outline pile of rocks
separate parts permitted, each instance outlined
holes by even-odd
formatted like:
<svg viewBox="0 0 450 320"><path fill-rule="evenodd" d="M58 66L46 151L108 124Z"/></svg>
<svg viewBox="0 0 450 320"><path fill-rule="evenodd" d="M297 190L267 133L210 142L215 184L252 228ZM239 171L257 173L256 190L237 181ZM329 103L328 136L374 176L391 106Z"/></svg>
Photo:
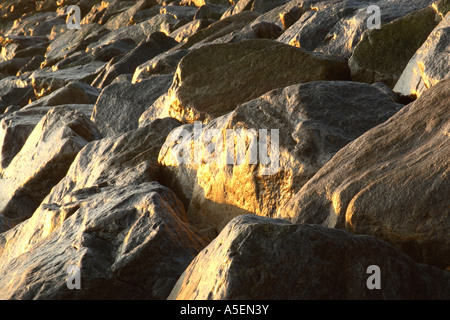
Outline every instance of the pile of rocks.
<svg viewBox="0 0 450 320"><path fill-rule="evenodd" d="M5 0L0 3L0 290L0 299L450 299L450 16L449 0L238 0L91 0L57 1ZM369 5L380 8L380 27L368 29ZM74 5L80 9L79 27L69 28L68 8ZM368 270L375 266L374 285L370 285ZM76 269L81 279L67 271Z"/></svg>

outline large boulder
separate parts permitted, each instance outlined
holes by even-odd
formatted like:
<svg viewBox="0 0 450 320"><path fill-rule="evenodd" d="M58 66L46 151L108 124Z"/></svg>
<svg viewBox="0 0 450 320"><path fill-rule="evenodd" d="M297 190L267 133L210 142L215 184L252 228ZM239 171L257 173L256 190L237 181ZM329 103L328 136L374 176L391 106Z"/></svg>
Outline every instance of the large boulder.
<svg viewBox="0 0 450 320"><path fill-rule="evenodd" d="M16 77L7 77L0 80L0 114L4 112L7 107L11 105L16 105L22 107L26 105L31 99L35 98L34 91L30 81L21 79Z"/></svg>
<svg viewBox="0 0 450 320"><path fill-rule="evenodd" d="M342 228L354 233L372 235L392 243L417 261L446 268L450 265L450 197L450 185L448 159L450 152L449 136L450 132L450 79L436 85L424 93L419 99L405 107L387 121L369 131L339 151L292 199L285 208L281 208L278 213L279 217L291 218L294 222L322 224L329 227Z"/></svg>
<svg viewBox="0 0 450 320"><path fill-rule="evenodd" d="M448 44L450 41L450 13L447 13L443 20L433 31L411 59L401 75L394 88L395 91L405 96L419 96L425 91L442 80L446 79L450 77L450 56L448 50Z"/></svg>
<svg viewBox="0 0 450 320"><path fill-rule="evenodd" d="M48 299L166 299L178 278L198 252L205 245L186 222L182 205L171 191L156 182L143 183L119 188L109 187L98 191L91 189L80 190L77 194L70 194L66 199L39 209L31 219L9 231L0 235L0 287L0 298L17 300ZM69 290L70 275L69 270L74 267L80 268L80 289Z"/></svg>
<svg viewBox="0 0 450 320"><path fill-rule="evenodd" d="M391 95L384 93L386 87L341 81L322 81L295 85L272 91L247 103L241 104L233 112L213 120L204 127L197 123L182 126L171 132L160 152L159 161L164 167L164 183L173 189L188 208L188 217L192 223L204 229L213 228L220 231L234 216L249 212L264 216L274 216L279 207L284 205L338 150L368 130L387 119L403 106L394 102ZM243 162L238 161L238 154L246 154ZM266 139L263 135L261 129L267 130ZM263 160L268 153L271 159Z"/></svg>
<svg viewBox="0 0 450 320"><path fill-rule="evenodd" d="M150 108L155 115L170 116L186 122L192 122L197 120L208 121L234 110L238 104L251 100L273 89L299 83L321 80L349 80L349 73L347 62L340 58L319 54L309 53L301 49L270 40L258 39L235 43L207 45L192 51L180 61L173 84L167 94L156 101Z"/></svg>
<svg viewBox="0 0 450 320"><path fill-rule="evenodd" d="M114 83L103 89L96 103L91 119L97 126L101 133L105 136L110 136L138 128L140 115L155 101L168 90L172 82L173 75L159 75L134 84L125 81Z"/></svg>
<svg viewBox="0 0 450 320"><path fill-rule="evenodd" d="M77 153L90 141L100 139L100 134L91 121L83 113L67 108L55 108L50 110L34 129L21 149L2 173L0 181L1 186L0 201L0 214L12 219L25 219L29 217L49 192L66 174Z"/></svg>
<svg viewBox="0 0 450 320"><path fill-rule="evenodd" d="M300 18L283 33L278 40L304 49L308 51L318 51L343 57L349 59L353 50L360 40L363 32L368 29L367 21L373 13L367 12L368 6L375 5L379 7L381 15L381 23L385 24L410 13L421 9L432 4L435 0L395 0L391 1L383 0L364 0L352 1L330 0L296 0L296 5L301 8L300 14Z"/></svg>
<svg viewBox="0 0 450 320"><path fill-rule="evenodd" d="M393 88L410 59L427 38L430 33L439 22L441 18L432 6L413 12L403 17L383 25L378 29L367 30L363 33L362 38L355 48L349 61L349 65L351 72L352 80L366 83L383 82Z"/></svg>
<svg viewBox="0 0 450 320"><path fill-rule="evenodd" d="M391 299L439 299L446 300L450 298L450 274L445 271L417 263L385 242L371 236L353 235L344 231L306 224L291 224L281 220L246 215L236 218L228 224L218 237L197 256L180 278L168 299L193 300L325 300L361 299L368 300Z"/></svg>

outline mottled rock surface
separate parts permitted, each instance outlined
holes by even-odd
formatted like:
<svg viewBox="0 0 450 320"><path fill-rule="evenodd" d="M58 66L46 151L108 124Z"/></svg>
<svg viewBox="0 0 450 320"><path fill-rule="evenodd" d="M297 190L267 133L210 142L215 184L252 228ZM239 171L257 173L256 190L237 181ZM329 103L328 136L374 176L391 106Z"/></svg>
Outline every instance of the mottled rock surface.
<svg viewBox="0 0 450 320"><path fill-rule="evenodd" d="M448 299L450 295L450 273L435 268L417 263L388 244L374 237L362 235L352 235L344 231L306 224L290 224L281 220L246 215L233 219L216 239L197 256L180 278L168 299L197 300L324 300L361 299L368 300L391 299ZM378 266L381 272L381 283L380 290L369 290L367 284L370 280L367 268L373 265Z"/></svg>
<svg viewBox="0 0 450 320"><path fill-rule="evenodd" d="M174 81L166 96L161 97L151 108L154 113L160 112L161 116L170 116L183 121L192 122L196 120L203 120L207 121L231 111L240 103L253 99L264 93L273 89L297 83L321 80L349 80L348 62L336 57L309 53L300 49L269 40L259 39L227 44L207 45L192 51L181 60L178 66Z"/></svg>
<svg viewBox="0 0 450 320"><path fill-rule="evenodd" d="M388 241L418 261L446 268L450 265L450 240L448 236L450 232L450 186L448 156L450 152L449 136L450 132L450 81L446 80L428 90L415 102L405 107L387 121L369 131L339 151L292 199L285 208L279 210L279 217L290 217L294 222L322 224L329 227L342 228L354 233L369 234Z"/></svg>
<svg viewBox="0 0 450 320"><path fill-rule="evenodd" d="M368 130L387 119L403 106L394 102L390 95L384 93L378 86L342 81L321 81L290 86L283 89L274 90L260 97L237 107L233 112L215 119L199 130L192 124L179 127L170 134L160 152L159 161L164 167L165 183L174 189L188 208L188 219L203 228L212 227L220 231L234 216L249 212L265 216L273 216L279 207L284 205L338 150ZM218 131L221 139L208 137L206 133ZM241 153L245 153L245 159L240 165L237 156ZM261 135L260 129L267 130L267 143ZM179 155L189 154L188 164ZM263 156L269 153L271 157L266 161ZM277 137L273 134L272 130L278 130ZM183 135L180 130L185 130L187 136ZM252 163L252 156L256 158Z"/></svg>

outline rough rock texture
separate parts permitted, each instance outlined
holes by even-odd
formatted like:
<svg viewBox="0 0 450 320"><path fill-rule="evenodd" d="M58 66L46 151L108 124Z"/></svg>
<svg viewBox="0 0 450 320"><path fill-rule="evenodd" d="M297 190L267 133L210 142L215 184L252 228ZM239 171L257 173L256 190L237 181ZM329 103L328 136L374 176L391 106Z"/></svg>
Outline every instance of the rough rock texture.
<svg viewBox="0 0 450 320"><path fill-rule="evenodd" d="M419 96L426 90L441 81L450 77L450 56L449 52L450 34L450 13L447 14L442 22L434 29L425 42L413 56L404 70L394 88L394 91L398 92L403 95L408 96L412 95Z"/></svg>
<svg viewBox="0 0 450 320"><path fill-rule="evenodd" d="M182 205L171 191L155 182L138 185L130 185L123 188L106 188L97 192L93 189L85 189L69 196L70 202L61 201L42 208L28 221L7 232L0 235L0 253L2 257L0 267L1 299L165 299L179 276L202 247L202 242L186 224ZM80 267L81 283L81 290L69 290L66 285L68 276L67 269L73 265ZM24 244L21 252L17 252L19 243ZM13 248L9 244L11 238L15 239ZM37 234L32 230L40 230Z"/></svg>
<svg viewBox="0 0 450 320"><path fill-rule="evenodd" d="M169 89L172 81L173 75L161 75L147 79L135 84L124 82L119 82L109 85L103 90L96 103L91 119L97 126L99 130L105 137L135 129L139 126L139 119L142 113L157 99Z"/></svg>
<svg viewBox="0 0 450 320"><path fill-rule="evenodd" d="M36 96L39 97L50 93L65 86L71 82L78 81L90 84L101 71L105 64L104 62L98 61L94 61L89 63L55 71L49 68L39 69L35 71L30 75ZM70 104L70 101L66 102Z"/></svg>
<svg viewBox="0 0 450 320"><path fill-rule="evenodd" d="M71 110L67 108L54 108L42 119L34 129L19 152L2 173L0 182L2 191L0 195L0 214L10 218L19 219L28 218L54 186L64 177L69 167L79 151L90 141L100 138L100 134L90 120L80 112Z"/></svg>
<svg viewBox="0 0 450 320"><path fill-rule="evenodd" d="M216 141L211 151L198 151L198 145L206 147L212 139L205 134L201 137L197 136L194 125L186 125L177 129L186 129L190 136L178 139L180 132L176 130L170 134L160 152L159 161L164 167L165 183L175 191L188 208L188 217L191 222L204 228L212 227L220 231L234 216L249 212L265 216L273 216L279 206L284 205L339 149L371 128L386 120L402 107L376 86L359 83L340 81L322 81L290 86L283 89L278 89L237 107L235 111L213 120L201 130L206 133L217 129L225 142ZM238 166L236 153L245 152L247 157L252 151L251 143L246 136L253 129L259 140L254 143L268 147L263 151L254 152L259 156L253 165L248 157L242 164ZM274 155L267 163L263 163L262 155L274 147L273 129L279 130L279 160ZM268 143L264 143L258 130L267 128ZM190 153L190 164L180 160L179 153ZM232 133L236 139L247 141L243 151L239 141L233 142ZM230 135L225 129L234 130ZM207 154L214 151L212 158ZM239 132L239 128L243 128L244 132ZM231 161L226 160L231 155Z"/></svg>
<svg viewBox="0 0 450 320"><path fill-rule="evenodd" d="M143 63L166 51L176 45L176 41L162 33L160 32L151 34L148 40L140 44L134 49L125 55L125 56L115 63L109 66L93 81L93 85L100 88L103 88L110 84L116 77L122 74L133 73L138 66Z"/></svg>
<svg viewBox="0 0 450 320"><path fill-rule="evenodd" d="M70 103L71 104L95 104L100 93L100 90L85 83L77 81L74 81L59 89L45 96L26 105L24 108L32 108L40 106L56 106Z"/></svg>
<svg viewBox="0 0 450 320"><path fill-rule="evenodd" d="M135 83L151 77L158 74L174 74L178 65L179 61L190 51L186 49L180 49L182 50L171 51L159 54L154 58L140 65L136 68L134 73L132 77L132 83Z"/></svg>
<svg viewBox="0 0 450 320"><path fill-rule="evenodd" d="M363 0L353 1L329 0L325 1L319 0L299 0L296 4L305 11L297 21L280 36L279 41L297 46L308 51L318 51L340 56L346 58L350 58L352 51L359 41L363 32L367 29L367 19L372 15L366 11L370 5L376 5L380 8L381 16L381 23L384 24L430 5L435 1L431 0L396 0L392 1L382 0Z"/></svg>
<svg viewBox="0 0 450 320"><path fill-rule="evenodd" d="M167 95L159 98L151 108L155 114L159 113L163 116L170 116L183 121L192 122L196 120L209 120L233 110L238 104L255 98L264 93L273 89L297 83L320 80L349 80L349 73L347 63L339 58L324 55L312 54L293 47L269 40L258 39L229 44L208 45L192 51L181 60L172 85Z"/></svg>
<svg viewBox="0 0 450 320"><path fill-rule="evenodd" d="M436 268L417 263L385 242L370 236L352 235L344 231L306 224L290 224L281 220L246 215L236 218L228 224L218 237L197 256L180 278L168 299L199 300L268 300L279 299L284 300L363 299L367 300L390 299L450 299L450 273ZM370 290L366 285L371 274L367 272L367 268L373 265L379 266L381 274L381 290Z"/></svg>
<svg viewBox="0 0 450 320"><path fill-rule="evenodd" d="M30 81L25 81L19 78L12 77L8 77L0 80L0 114L4 112L7 107L11 105L17 105L21 107L25 106L29 101L31 99L36 98Z"/></svg>
<svg viewBox="0 0 450 320"><path fill-rule="evenodd" d="M355 48L349 61L349 65L353 81L372 83L377 82L383 82L392 88L394 87L404 69L413 55L423 43L434 28L438 24L441 16L431 6L409 14L390 23L382 25L380 29L376 29L368 30L363 33L362 38Z"/></svg>
<svg viewBox="0 0 450 320"><path fill-rule="evenodd" d="M436 85L422 95L418 100L404 108L386 122L374 128L339 151L292 199L285 208L279 210L279 217L291 217L295 222L320 224L330 227L343 228L351 232L369 234L390 242L419 262L423 262L445 268L450 265L450 210L450 186L448 158L450 151L449 137L450 133L450 79Z"/></svg>

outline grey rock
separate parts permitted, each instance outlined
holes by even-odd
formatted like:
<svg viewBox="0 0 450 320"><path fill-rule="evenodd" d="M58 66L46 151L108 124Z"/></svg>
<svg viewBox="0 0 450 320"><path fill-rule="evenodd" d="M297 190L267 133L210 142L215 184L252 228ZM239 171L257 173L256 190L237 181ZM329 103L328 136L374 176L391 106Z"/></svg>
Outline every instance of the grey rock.
<svg viewBox="0 0 450 320"><path fill-rule="evenodd" d="M53 70L50 68L39 69L33 72L30 76L32 80L33 87L38 96L41 97L65 86L74 81L78 81L90 84L98 75L102 71L106 64L100 61L93 61L87 64L58 70Z"/></svg>
<svg viewBox="0 0 450 320"><path fill-rule="evenodd" d="M28 103L30 99L34 99L35 95L30 81L23 80L19 78L15 77L7 77L0 80L0 113L3 113L8 105L18 105L19 107L23 107Z"/></svg>
<svg viewBox="0 0 450 320"><path fill-rule="evenodd" d="M228 224L221 234L198 255L179 279L168 299L193 300L329 300L361 299L368 300L391 299L395 300L432 299L448 300L450 296L450 273L426 265L418 264L388 244L374 237L350 234L344 231L306 224L289 224L280 220L247 215L236 218ZM368 266L377 266L381 273L380 289L369 290L367 284L372 282Z"/></svg>
<svg viewBox="0 0 450 320"><path fill-rule="evenodd" d="M197 136L195 124L185 125L171 132L160 152L159 162L163 167L164 184L173 189L186 206L189 220L201 229L214 228L219 231L235 216L246 213L253 213L264 216L274 216L279 208L288 202L318 170L330 160L338 150L373 127L388 119L403 106L394 102L391 97L375 86L359 83L340 81L320 81L300 84L274 90L256 99L240 105L232 112L213 120L207 125L202 127L203 133L218 131L224 138L211 144L211 137ZM271 151L272 157L265 163L261 155L274 147L274 143L278 151L278 160L275 155L276 151ZM267 143L262 141L260 129L267 129ZM266 149L251 150L251 145L257 142ZM239 165L236 154L245 154L245 160ZM180 153L189 155L187 161L180 161ZM181 129L188 133L187 137L180 137ZM250 162L251 153L257 156L256 161ZM255 137L252 143L249 137L253 129ZM278 130L278 143L272 132ZM229 132L224 130L232 130L234 138L228 137ZM205 149L196 149L198 144ZM239 141L246 141L244 146ZM213 150L207 151L207 146Z"/></svg>
<svg viewBox="0 0 450 320"><path fill-rule="evenodd" d="M351 72L353 81L372 83L377 82L383 82L392 88L394 87L406 65L417 50L423 43L434 28L438 24L440 17L432 6L413 12L382 26L378 29L366 30L363 34L361 39L355 48L349 61L349 65Z"/></svg>
<svg viewBox="0 0 450 320"><path fill-rule="evenodd" d="M25 219L29 217L49 192L65 175L70 165L77 154L88 142L100 138L100 134L90 120L80 112L65 108L56 108L49 111L34 129L19 152L2 173L0 181L1 186L0 201L0 214L13 219Z"/></svg>
<svg viewBox="0 0 450 320"><path fill-rule="evenodd" d="M33 108L39 106L55 106L67 104L95 104L99 95L100 95L100 90L85 83L77 81L74 81L61 88L56 90L49 94L40 98L25 106L26 109Z"/></svg>
<svg viewBox="0 0 450 320"><path fill-rule="evenodd" d="M379 0L375 1L369 0L350 0L346 1L336 0L318 1L320 0L305 0L295 3L307 11L295 23L280 36L279 41L303 48L308 51L317 51L340 56L349 59L353 50L360 40L362 34L367 28L367 20L371 14L367 12L367 8L371 5L377 5L380 9L381 13L381 23L385 24L410 13L421 9L432 4L434 0L397 0L393 1Z"/></svg>
<svg viewBox="0 0 450 320"><path fill-rule="evenodd" d="M296 222L321 224L325 226L345 229L353 233L372 235L391 243L417 261L437 266L446 269L450 264L450 240L448 236L450 232L450 200L448 196L450 189L448 158L450 147L448 142L450 123L450 80L445 80L434 86L413 103L403 108L386 122L372 129L340 150L290 201L286 206L278 211L279 217L289 218Z"/></svg>
<svg viewBox="0 0 450 320"><path fill-rule="evenodd" d="M120 82L112 84L103 89L98 99L91 117L92 120L104 136L110 136L138 128L140 116L152 103L169 89L172 81L173 75L162 75L147 79L135 84L124 82Z"/></svg>
<svg viewBox="0 0 450 320"><path fill-rule="evenodd" d="M195 14L193 19L195 20L200 19L207 19L220 20L224 12L228 9L228 5L212 4L205 4L198 8Z"/></svg>
<svg viewBox="0 0 450 320"><path fill-rule="evenodd" d="M185 40L194 34L210 25L212 21L210 20L201 19L197 19L185 24L184 25L180 27L175 29L169 36L176 40L177 42L181 42Z"/></svg>
<svg viewBox="0 0 450 320"><path fill-rule="evenodd" d="M151 108L153 114L157 114L174 117L183 122L192 122L198 120L209 121L216 117L230 112L239 104L257 97L273 89L298 83L321 80L349 80L349 73L347 62L340 58L326 55L309 53L301 49L270 40L264 39L255 39L235 43L206 45L191 51L180 62L172 85L167 94L156 101Z"/></svg>
<svg viewBox="0 0 450 320"><path fill-rule="evenodd" d="M185 49L180 49L182 50L178 50L161 53L154 58L140 65L136 68L132 78L133 83L139 82L145 79L147 79L155 75L164 74L174 74L178 65L180 61L185 55L189 53L189 50Z"/></svg>
<svg viewBox="0 0 450 320"><path fill-rule="evenodd" d="M179 201L171 191L155 182L116 188L111 187L98 191L87 188L69 196L70 202L62 201L42 206L30 220L5 233L0 234L1 273L0 278L1 289L0 294L1 299L39 300L59 299L166 299L175 282L203 245L201 240L185 221L183 208ZM80 267L81 279L81 290L69 290L67 286L68 268L73 265ZM53 225L48 225L43 221L54 221ZM28 230L41 230L37 234ZM21 251L17 250L22 243ZM14 233L14 240L10 239Z"/></svg>
<svg viewBox="0 0 450 320"><path fill-rule="evenodd" d="M401 75L394 88L395 91L405 96L413 95L418 96L431 87L441 81L450 77L450 57L449 53L450 33L450 15L448 12L444 20L437 26L418 50L411 59Z"/></svg>
<svg viewBox="0 0 450 320"><path fill-rule="evenodd" d="M148 40L138 45L138 46L115 63L110 63L97 77L92 83L95 87L103 88L110 84L116 77L122 74L132 74L139 65L153 58L159 54L168 50L176 45L178 43L173 39L161 32L157 32L150 35Z"/></svg>

